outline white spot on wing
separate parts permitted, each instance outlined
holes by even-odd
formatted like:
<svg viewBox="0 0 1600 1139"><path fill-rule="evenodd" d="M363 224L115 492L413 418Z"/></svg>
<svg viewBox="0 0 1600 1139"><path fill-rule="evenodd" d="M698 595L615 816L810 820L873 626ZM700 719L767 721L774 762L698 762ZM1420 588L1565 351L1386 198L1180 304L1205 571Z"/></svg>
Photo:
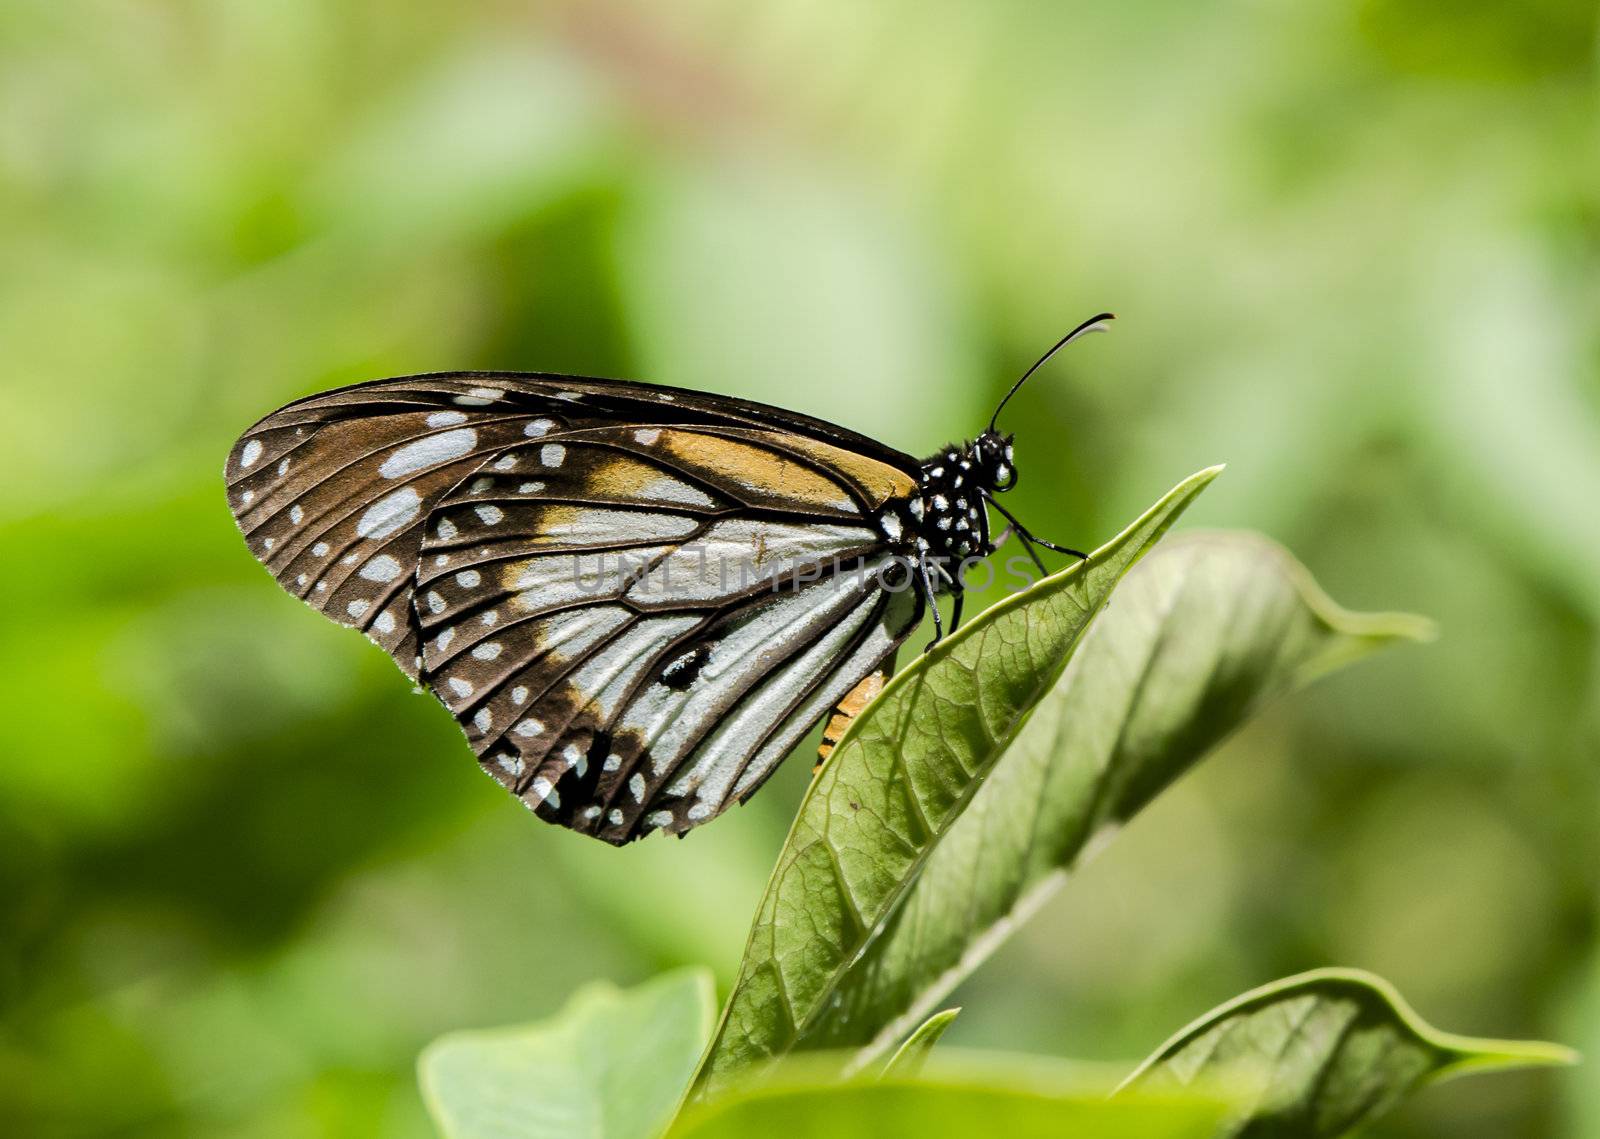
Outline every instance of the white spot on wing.
<svg viewBox="0 0 1600 1139"><path fill-rule="evenodd" d="M464 698L472 695L474 691L474 687L470 682L458 677L453 677L448 680L448 685L452 692L458 696Z"/></svg>
<svg viewBox="0 0 1600 1139"><path fill-rule="evenodd" d="M646 501L662 502L711 508L716 505L714 500L696 488L675 478L668 476L661 476L642 486L637 492L639 498Z"/></svg>
<svg viewBox="0 0 1600 1139"><path fill-rule="evenodd" d="M471 654L475 659L487 661L496 659L502 652L502 644L492 641L480 643L473 648Z"/></svg>
<svg viewBox="0 0 1600 1139"><path fill-rule="evenodd" d="M525 738L535 737L543 733L544 727L541 721L533 718L525 718L517 723L513 730L519 736Z"/></svg>
<svg viewBox="0 0 1600 1139"><path fill-rule="evenodd" d="M391 582L400 576L402 567L399 561L390 555L380 555L367 562L358 572L360 577L371 581L383 583Z"/></svg>
<svg viewBox="0 0 1600 1139"><path fill-rule="evenodd" d="M660 430L654 428L638 429L634 433L635 440L641 444L647 445L651 445L657 442L660 436Z"/></svg>
<svg viewBox="0 0 1600 1139"><path fill-rule="evenodd" d="M485 707L478 710L474 716L474 725L480 733L488 731L492 725L493 720L492 713L489 708Z"/></svg>
<svg viewBox="0 0 1600 1139"><path fill-rule="evenodd" d="M413 521L420 512L421 500L417 490L408 486L395 491L374 503L362 516L356 528L359 537L371 539L386 537L398 532Z"/></svg>
<svg viewBox="0 0 1600 1139"><path fill-rule="evenodd" d="M399 478L463 456L477 444L477 432L469 427L420 438L395 450L380 466L379 473L385 478Z"/></svg>
<svg viewBox="0 0 1600 1139"><path fill-rule="evenodd" d="M534 438L544 436L556 425L552 420L545 418L536 418L527 423L524 428L525 436Z"/></svg>
<svg viewBox="0 0 1600 1139"><path fill-rule="evenodd" d="M245 444L240 456L240 467L247 468L251 466L262 456L263 444L258 440L252 439Z"/></svg>
<svg viewBox="0 0 1600 1139"><path fill-rule="evenodd" d="M444 411L431 414L426 419L427 427L438 428L458 425L467 421L466 414L456 411Z"/></svg>
<svg viewBox="0 0 1600 1139"><path fill-rule="evenodd" d="M559 793L554 790L553 786L547 778L540 776L535 779L524 797L541 802L547 802L553 807L559 807L560 801Z"/></svg>
<svg viewBox="0 0 1600 1139"><path fill-rule="evenodd" d="M347 613L353 618L360 618L368 609L370 605L370 601L363 599L351 600L347 605Z"/></svg>
<svg viewBox="0 0 1600 1139"><path fill-rule="evenodd" d="M541 448L540 459L543 466L550 468L556 468L562 465L565 455L565 447L560 444L548 444Z"/></svg>
<svg viewBox="0 0 1600 1139"><path fill-rule="evenodd" d="M502 521L504 517L503 511L491 504L484 504L474 508L475 513L485 525L495 525Z"/></svg>
<svg viewBox="0 0 1600 1139"><path fill-rule="evenodd" d="M386 635L393 632L396 624L394 614L386 611L380 615L375 621L373 627L378 633Z"/></svg>
<svg viewBox="0 0 1600 1139"><path fill-rule="evenodd" d="M505 395L504 389L486 387L473 387L468 394L455 396L453 401L460 406L487 406Z"/></svg>
<svg viewBox="0 0 1600 1139"><path fill-rule="evenodd" d="M457 585L465 589L475 588L481 584L481 574L476 570L466 570L455 574L455 581Z"/></svg>

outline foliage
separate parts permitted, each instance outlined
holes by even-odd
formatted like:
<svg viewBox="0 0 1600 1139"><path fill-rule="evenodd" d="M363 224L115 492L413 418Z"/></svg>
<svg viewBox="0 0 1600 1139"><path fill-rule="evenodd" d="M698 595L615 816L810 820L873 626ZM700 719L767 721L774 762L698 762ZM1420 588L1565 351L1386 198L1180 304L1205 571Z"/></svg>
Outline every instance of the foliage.
<svg viewBox="0 0 1600 1139"><path fill-rule="evenodd" d="M755 919L742 968L690 1094L697 1105L674 1126L674 1136L749 1135L782 1126L797 1135L1131 1134L1333 1138L1391 1109L1423 1083L1470 1070L1570 1062L1564 1048L1446 1036L1426 1027L1383 982L1353 971L1323 970L1255 990L1202 1018L1160 1049L1110 1098L915 1079L955 1011L926 1020L907 1035L908 1017L940 996L1027 912L1019 901L1069 868L1089 841L1116 828L1266 699L1394 641L1428 635L1428 623L1401 615L1355 615L1336 608L1286 554L1257 537L1212 533L1169 545L1137 564L1217 472L1209 470L1187 479L1091 557L992 608L904 669L853 723L808 791ZM524 1135L496 1098L491 1116L500 1130L458 1122L481 1115L480 1090L457 1079L442 1097L438 1055L423 1064L448 1139ZM513 1046L477 1050L479 1068L535 1089L561 1078L518 1055ZM905 1036L881 1080L845 1078ZM548 1108L527 1111L529 1139L542 1134ZM813 1051L803 1083L785 1057ZM658 1131L618 1128L598 1135L643 1139ZM640 1019L650 1015L651 993L638 993ZM960 872L934 873L942 856ZM1151 1088L1172 1098L1151 1108Z"/></svg>
<svg viewBox="0 0 1600 1139"><path fill-rule="evenodd" d="M805 1139L921 1139L997 1134L1029 1139L1068 1135L1091 1135L1099 1139L1207 1139L1214 1135L1227 1103L1216 1098L1109 1099L1100 1094L946 1080L917 1082L890 1080L874 1083L781 1085L736 1095L692 1112L671 1132L671 1139L718 1139L773 1134Z"/></svg>
<svg viewBox="0 0 1600 1139"><path fill-rule="evenodd" d="M936 1013L921 1024L907 1037L884 1067L884 1076L908 1077L917 1075L925 1064L934 1046L959 1013L959 1009L952 1008Z"/></svg>
<svg viewBox="0 0 1600 1139"><path fill-rule="evenodd" d="M996 606L903 669L852 725L806 795L757 914L737 981L701 1077L702 1089L713 1092L729 1074L797 1048L835 1047L848 1040L869 1040L901 1010L850 995L859 964L897 914L899 904L1060 675L1089 623L1106 603L1118 581L1218 472L1210 469L1186 480L1090 558ZM935 920L965 925L968 911L958 896L938 898Z"/></svg>
<svg viewBox="0 0 1600 1139"><path fill-rule="evenodd" d="M1118 329L1055 360L1008 409L1022 480L1008 502L1036 533L1088 549L1180 474L1226 456L1231 468L1187 517L1274 534L1343 601L1425 610L1444 634L1429 650L1389 652L1261 713L1103 847L1025 894L1016 922L1004 892L974 924L1015 930L951 1000L965 1009L940 1043L1127 1060L1208 1005L1316 962L1361 962L1449 1026L1557 1038L1600 1052L1600 742L1600 529L1584 522L1600 489L1600 260L1593 4L1555 0L1525 6L1394 0L1247 7L807 1L673 5L607 0L538 6L12 0L0 7L0 453L0 692L0 1131L28 1136L430 1137L413 1061L441 1032L545 1018L585 983L710 963L726 993L755 907L810 773L797 756L752 803L686 842L591 850L537 825L476 773L454 727L373 649L280 595L241 546L220 497L220 459L243 426L271 407L336 383L445 367L550 369L684 384L796 407L920 453L976 431L1019 370L1081 316L1110 307ZM1580 1069L1510 1076L1421 1096L1367 1129L1382 1139L1551 1139L1600 1134L1600 1080Z"/></svg>
<svg viewBox="0 0 1600 1139"><path fill-rule="evenodd" d="M624 994L598 983L575 994L558 1018L530 1028L450 1034L431 1045L418 1062L424 1094L445 1135L455 1139L510 1137L561 1139L577 1135L623 1139L659 1135L670 1122L710 1032L715 1011L710 976L703 971L689 970L665 975Z"/></svg>
<svg viewBox="0 0 1600 1139"><path fill-rule="evenodd" d="M1420 1019L1386 981L1353 969L1324 969L1279 981L1238 997L1181 1030L1125 1082L1123 1090L1200 1086L1222 1073L1243 1074L1249 1089L1222 1135L1244 1139L1333 1139L1388 1111L1421 1086L1471 1072L1575 1063L1571 1050L1541 1043L1479 1039L1438 1032Z"/></svg>

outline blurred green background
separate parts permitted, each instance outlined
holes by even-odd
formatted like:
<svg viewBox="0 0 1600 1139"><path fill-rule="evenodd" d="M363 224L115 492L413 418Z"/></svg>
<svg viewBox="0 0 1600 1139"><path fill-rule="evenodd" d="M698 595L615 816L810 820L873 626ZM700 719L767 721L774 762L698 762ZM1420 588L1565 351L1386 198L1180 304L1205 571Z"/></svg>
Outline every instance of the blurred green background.
<svg viewBox="0 0 1600 1139"><path fill-rule="evenodd" d="M726 981L810 763L796 760L754 803L683 842L651 841L620 851L541 825L479 774L455 726L374 648L283 595L243 549L222 500L221 461L234 436L278 403L338 383L428 369L521 368L644 378L777 402L851 425L918 454L979 429L1004 385L1069 325L1103 307L1121 316L1115 332L1071 349L1011 406L1023 479L1012 501L1038 531L1082 547L1097 544L1184 474L1218 460L1231 465L1191 521L1261 529L1290 545L1346 605L1421 610L1442 623L1438 644L1396 651L1274 708L1149 811L964 989L952 1042L1132 1061L1210 1005L1276 976L1331 962L1378 970L1448 1029L1557 1038L1600 1056L1600 661L1600 162L1594 5L1571 0L1062 5L994 0L404 4L299 0L10 0L0 7L0 662L7 705L0 771L0 1129L9 1135L426 1136L412 1059L441 1030L542 1017L587 977L632 982L677 963L710 962ZM1593 1065L1567 1073L1503 1076L1430 1092L1373 1132L1387 1137L1600 1137L1600 1080Z"/></svg>

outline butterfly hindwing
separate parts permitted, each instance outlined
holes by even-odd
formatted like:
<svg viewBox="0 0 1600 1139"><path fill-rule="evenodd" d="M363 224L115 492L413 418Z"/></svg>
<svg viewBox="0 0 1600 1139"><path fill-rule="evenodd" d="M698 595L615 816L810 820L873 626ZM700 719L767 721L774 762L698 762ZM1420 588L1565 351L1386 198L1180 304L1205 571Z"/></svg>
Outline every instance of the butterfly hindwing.
<svg viewBox="0 0 1600 1139"><path fill-rule="evenodd" d="M363 629L455 713L486 770L544 818L617 843L658 829L681 833L751 794L812 725L887 658L921 618L920 594L885 590L915 484L911 459L819 421L714 396L574 378L472 374L383 381L300 401L266 418L239 441L229 459L230 499L252 550L287 588L339 622Z"/></svg>
<svg viewBox="0 0 1600 1139"><path fill-rule="evenodd" d="M848 476L820 474L769 433L655 425L580 429L508 450L435 507L421 551L418 616L425 639L423 679L460 719L487 770L543 816L617 842L651 829L684 830L754 790L745 775L769 738L786 738L784 721L818 689L830 691L879 647L872 626L886 615L878 572L887 560L884 538L862 507L860 491Z"/></svg>

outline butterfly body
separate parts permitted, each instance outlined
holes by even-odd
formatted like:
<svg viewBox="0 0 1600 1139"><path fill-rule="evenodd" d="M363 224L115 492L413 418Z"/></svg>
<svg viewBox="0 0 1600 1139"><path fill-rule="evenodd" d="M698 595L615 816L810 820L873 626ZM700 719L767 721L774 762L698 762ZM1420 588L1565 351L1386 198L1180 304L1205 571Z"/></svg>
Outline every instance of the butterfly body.
<svg viewBox="0 0 1600 1139"><path fill-rule="evenodd" d="M265 417L237 440L226 465L230 506L252 552L290 592L339 623L360 629L455 715L485 770L542 818L618 845L654 831L681 834L753 794L800 739L833 709L860 706L899 648L942 592L961 600L960 561L993 551L984 504L1012 478L1010 439L993 431L922 461L839 426L778 408L684 389L539 373L437 373L364 383L298 400Z"/></svg>
<svg viewBox="0 0 1600 1139"><path fill-rule="evenodd" d="M990 538L986 499L1007 488L1014 479L1011 437L988 432L975 442L948 446L922 462L919 483L919 532L917 550L956 566L964 559L988 557L995 550Z"/></svg>

